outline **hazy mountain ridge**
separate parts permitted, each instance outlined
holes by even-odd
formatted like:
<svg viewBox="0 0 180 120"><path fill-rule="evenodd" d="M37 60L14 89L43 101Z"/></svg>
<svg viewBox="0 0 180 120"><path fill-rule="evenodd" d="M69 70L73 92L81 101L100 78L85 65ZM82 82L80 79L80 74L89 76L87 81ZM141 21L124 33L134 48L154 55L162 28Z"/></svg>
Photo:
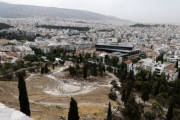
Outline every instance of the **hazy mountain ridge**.
<svg viewBox="0 0 180 120"><path fill-rule="evenodd" d="M70 18L77 19L88 20L105 21L113 22L126 23L131 23L130 21L121 19L115 17L109 16L104 15L92 12L79 10L67 9L62 8L46 7L37 6L23 5L10 4L2 2L0 2L0 17L7 18L18 18L35 17L55 17L66 18L66 19Z"/></svg>

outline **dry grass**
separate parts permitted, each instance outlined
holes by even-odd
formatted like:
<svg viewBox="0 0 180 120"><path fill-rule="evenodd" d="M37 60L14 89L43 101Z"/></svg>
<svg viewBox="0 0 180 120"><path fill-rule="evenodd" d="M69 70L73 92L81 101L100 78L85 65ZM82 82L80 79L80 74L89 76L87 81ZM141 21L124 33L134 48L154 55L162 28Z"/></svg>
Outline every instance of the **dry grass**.
<svg viewBox="0 0 180 120"><path fill-rule="evenodd" d="M70 97L63 97L50 95L43 92L43 89L47 87L47 86L52 80L49 78L45 76L39 75L35 75L26 81L26 83L30 104L32 115L31 117L35 119L36 120L58 120L58 116L67 116L68 112ZM77 100L79 107L79 111L80 117L84 117L85 118L88 116L97 118L97 120L101 120L100 119L105 117L109 100L108 95L110 88L102 86L98 88L89 93L83 95L83 94L75 96L73 97ZM17 82L1 81L0 82L0 102L5 104L10 107L14 108L19 109L18 94ZM47 103L53 103L53 105L51 106L44 104ZM111 101L112 105L112 106L116 106L115 102Z"/></svg>

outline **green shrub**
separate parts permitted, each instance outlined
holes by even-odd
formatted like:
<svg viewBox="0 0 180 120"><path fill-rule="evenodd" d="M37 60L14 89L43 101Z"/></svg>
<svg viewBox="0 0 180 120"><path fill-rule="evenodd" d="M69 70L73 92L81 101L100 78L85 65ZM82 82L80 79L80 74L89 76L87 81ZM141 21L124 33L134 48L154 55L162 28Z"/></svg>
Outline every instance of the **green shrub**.
<svg viewBox="0 0 180 120"><path fill-rule="evenodd" d="M117 98L117 96L115 92L110 92L109 95L108 95L110 99L115 101Z"/></svg>

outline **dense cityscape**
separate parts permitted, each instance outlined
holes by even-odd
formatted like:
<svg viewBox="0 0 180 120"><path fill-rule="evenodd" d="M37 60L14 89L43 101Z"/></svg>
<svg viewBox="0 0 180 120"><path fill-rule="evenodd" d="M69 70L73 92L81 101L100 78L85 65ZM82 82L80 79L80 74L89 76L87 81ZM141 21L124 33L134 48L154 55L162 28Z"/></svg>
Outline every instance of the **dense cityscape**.
<svg viewBox="0 0 180 120"><path fill-rule="evenodd" d="M0 116L2 120L95 120L180 120L180 26L172 24L152 24L132 23L123 25L106 23L101 22L97 20L89 20L44 17L8 18L0 17Z"/></svg>

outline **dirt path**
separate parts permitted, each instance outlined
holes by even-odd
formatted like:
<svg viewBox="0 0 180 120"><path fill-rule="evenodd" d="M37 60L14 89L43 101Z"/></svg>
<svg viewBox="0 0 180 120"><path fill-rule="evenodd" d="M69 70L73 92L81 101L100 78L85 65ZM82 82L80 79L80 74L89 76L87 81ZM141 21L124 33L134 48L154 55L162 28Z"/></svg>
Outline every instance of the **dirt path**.
<svg viewBox="0 0 180 120"><path fill-rule="evenodd" d="M34 119L37 120L44 120L44 118L51 117L47 119L50 120L56 120L56 117L60 115L61 116L67 116L68 111L69 107L70 97L73 96L76 100L78 104L79 108L80 116L86 118L88 114L91 117L99 118L103 118L106 116L106 112L108 105L109 100L108 95L111 86L110 82L115 79L113 76L109 75L104 78L103 82L86 82L84 81L82 82L71 79L66 79L59 74L65 74L64 70L68 68L68 66L64 67L60 66L62 67L58 67L51 73L46 75L36 74L31 74L26 80L26 84L29 97L29 101L31 105L32 113ZM61 89L61 86L63 86L63 92L59 93L58 89ZM53 93L57 93L58 94L45 93L49 91ZM113 104L115 106L117 105L114 101ZM63 84L59 87L58 84ZM59 95L62 94L64 95Z"/></svg>
<svg viewBox="0 0 180 120"><path fill-rule="evenodd" d="M71 96L83 94L86 94L102 86L112 87L109 85L111 84L105 85L107 84L101 85L100 85L96 82L91 83L87 82L82 82L69 79L68 80L66 79L59 78L55 75L57 74L61 74L61 72L62 72L70 66L65 66L58 69L58 70L48 75L45 76L55 81L56 82L56 86L53 87L55 88L48 88L44 91L45 93L57 96Z"/></svg>
<svg viewBox="0 0 180 120"><path fill-rule="evenodd" d="M38 100L38 102L30 100L31 103L36 104L47 106L49 107L54 106L59 106L65 108L69 108L69 103L56 103L52 102L54 103L50 102L39 102ZM101 103L89 102L82 102L78 103L78 106L85 106L96 105L104 107L107 107L108 104Z"/></svg>

